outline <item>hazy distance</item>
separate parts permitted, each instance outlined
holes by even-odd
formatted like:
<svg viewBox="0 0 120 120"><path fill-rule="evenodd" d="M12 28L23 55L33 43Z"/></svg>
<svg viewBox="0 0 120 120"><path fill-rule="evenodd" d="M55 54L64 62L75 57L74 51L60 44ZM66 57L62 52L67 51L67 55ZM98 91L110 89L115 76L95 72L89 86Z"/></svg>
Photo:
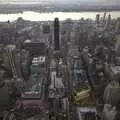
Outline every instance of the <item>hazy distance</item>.
<svg viewBox="0 0 120 120"><path fill-rule="evenodd" d="M52 4L56 3L67 4L84 4L95 5L93 4L98 5L98 4L105 5L118 5L119 4L120 6L120 0L0 0L0 4L1 3L5 4L3 3L17 4L39 4L37 3L42 4L47 3Z"/></svg>

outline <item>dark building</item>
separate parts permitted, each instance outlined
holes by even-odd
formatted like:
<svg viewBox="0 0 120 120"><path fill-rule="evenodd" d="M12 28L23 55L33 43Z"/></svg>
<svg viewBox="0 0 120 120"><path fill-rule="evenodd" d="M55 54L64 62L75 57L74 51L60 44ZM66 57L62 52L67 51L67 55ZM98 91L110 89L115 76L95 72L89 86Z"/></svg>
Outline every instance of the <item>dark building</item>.
<svg viewBox="0 0 120 120"><path fill-rule="evenodd" d="M24 48L29 51L30 51L30 53L37 56L44 55L46 54L46 47L44 43L38 42L32 42L28 43L24 43Z"/></svg>
<svg viewBox="0 0 120 120"><path fill-rule="evenodd" d="M58 50L60 49L59 40L59 19L57 18L55 18L54 23L54 42L55 48L53 49Z"/></svg>
<svg viewBox="0 0 120 120"><path fill-rule="evenodd" d="M96 17L96 23L99 24L100 20L100 14L97 14Z"/></svg>
<svg viewBox="0 0 120 120"><path fill-rule="evenodd" d="M43 33L45 34L49 34L50 32L50 25L43 25Z"/></svg>

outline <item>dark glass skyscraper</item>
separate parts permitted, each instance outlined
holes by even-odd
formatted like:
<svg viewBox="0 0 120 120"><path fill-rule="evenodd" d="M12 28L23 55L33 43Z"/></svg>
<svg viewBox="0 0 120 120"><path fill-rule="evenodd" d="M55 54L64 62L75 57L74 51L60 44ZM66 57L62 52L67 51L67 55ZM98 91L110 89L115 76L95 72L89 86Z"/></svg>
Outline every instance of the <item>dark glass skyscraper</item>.
<svg viewBox="0 0 120 120"><path fill-rule="evenodd" d="M55 48L53 49L58 50L60 49L59 40L59 19L57 18L55 18L54 23L54 44Z"/></svg>

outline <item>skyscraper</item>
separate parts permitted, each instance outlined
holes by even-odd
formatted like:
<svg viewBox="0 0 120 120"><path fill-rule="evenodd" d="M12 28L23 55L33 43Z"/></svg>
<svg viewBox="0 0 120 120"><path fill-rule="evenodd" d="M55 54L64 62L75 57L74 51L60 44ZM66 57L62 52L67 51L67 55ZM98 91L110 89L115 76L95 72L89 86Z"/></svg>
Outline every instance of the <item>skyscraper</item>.
<svg viewBox="0 0 120 120"><path fill-rule="evenodd" d="M96 23L99 24L100 20L100 14L97 14L96 17Z"/></svg>
<svg viewBox="0 0 120 120"><path fill-rule="evenodd" d="M55 50L59 50L60 49L59 40L59 19L57 18L55 18L54 23L54 48Z"/></svg>

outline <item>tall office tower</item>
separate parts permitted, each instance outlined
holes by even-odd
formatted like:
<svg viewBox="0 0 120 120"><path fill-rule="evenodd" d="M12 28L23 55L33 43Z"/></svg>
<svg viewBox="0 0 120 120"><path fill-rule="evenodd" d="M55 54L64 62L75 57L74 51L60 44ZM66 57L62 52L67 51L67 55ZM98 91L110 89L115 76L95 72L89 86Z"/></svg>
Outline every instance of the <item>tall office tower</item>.
<svg viewBox="0 0 120 120"><path fill-rule="evenodd" d="M100 20L100 14L97 14L96 17L96 23L99 24Z"/></svg>
<svg viewBox="0 0 120 120"><path fill-rule="evenodd" d="M120 16L119 18L118 16L117 21L115 25L115 29L116 33L119 33L120 27Z"/></svg>
<svg viewBox="0 0 120 120"><path fill-rule="evenodd" d="M106 22L105 29L110 30L111 30L111 25L112 19L110 14L109 14Z"/></svg>
<svg viewBox="0 0 120 120"><path fill-rule="evenodd" d="M119 36L118 34L117 39L115 46L115 51L118 56L120 56L120 34Z"/></svg>
<svg viewBox="0 0 120 120"><path fill-rule="evenodd" d="M59 19L57 18L55 18L54 23L54 44L55 48L53 49L58 50L60 49L59 40Z"/></svg>
<svg viewBox="0 0 120 120"><path fill-rule="evenodd" d="M109 14L108 17L108 21L110 24L111 20L111 14Z"/></svg>
<svg viewBox="0 0 120 120"><path fill-rule="evenodd" d="M103 24L105 24L106 20L106 11L103 16Z"/></svg>

